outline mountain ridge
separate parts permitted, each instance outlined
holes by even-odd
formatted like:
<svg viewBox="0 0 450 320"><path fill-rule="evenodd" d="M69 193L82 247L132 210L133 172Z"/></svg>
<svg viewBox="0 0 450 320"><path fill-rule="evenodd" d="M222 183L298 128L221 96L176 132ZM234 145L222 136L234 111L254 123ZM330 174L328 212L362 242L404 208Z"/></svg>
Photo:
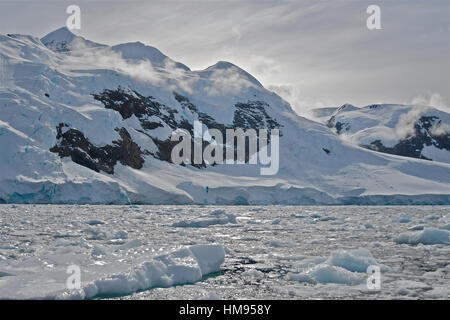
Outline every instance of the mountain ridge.
<svg viewBox="0 0 450 320"><path fill-rule="evenodd" d="M381 152L416 158L450 163L450 114L428 106L388 104L377 104L348 110L337 110L326 123L329 127L334 129L338 134L362 147Z"/></svg>
<svg viewBox="0 0 450 320"><path fill-rule="evenodd" d="M252 76L237 66L224 62L209 70L193 71L169 64L158 66L111 54L111 47L96 47L77 56L77 52L59 51L54 41L50 48L33 38L0 36L0 52L5 77L0 88L0 140L5 152L0 158L0 201L23 203L127 203L160 204L389 204L450 204L450 164L396 156L365 149L345 141L325 125L298 116L286 101L264 87ZM280 169L275 176L259 176L260 165L175 165L169 158L171 148L170 135L177 127L192 130L194 120L200 120L209 128L280 128Z"/></svg>

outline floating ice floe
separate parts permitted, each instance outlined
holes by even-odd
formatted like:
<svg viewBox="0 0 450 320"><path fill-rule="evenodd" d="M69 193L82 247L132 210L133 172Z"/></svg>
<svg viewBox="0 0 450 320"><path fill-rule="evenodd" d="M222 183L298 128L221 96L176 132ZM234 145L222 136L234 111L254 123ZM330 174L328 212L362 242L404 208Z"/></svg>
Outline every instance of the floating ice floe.
<svg viewBox="0 0 450 320"><path fill-rule="evenodd" d="M402 233L394 240L398 244L408 244L413 245L422 244L426 245L441 244L450 244L450 232L446 230L442 229L438 229L430 227L426 227L422 231L414 232L408 232Z"/></svg>
<svg viewBox="0 0 450 320"><path fill-rule="evenodd" d="M361 283L364 281L365 275L352 272L340 267L332 266L325 264L320 264L315 266L308 270L304 273L298 274L288 274L288 280L292 280L301 282L316 283L316 282L323 283L331 283L351 285L356 285Z"/></svg>
<svg viewBox="0 0 450 320"><path fill-rule="evenodd" d="M350 271L355 272L366 272L367 268L372 265L379 265L369 250L362 248L352 250L340 250L332 252L329 258L324 263L334 266L341 267Z"/></svg>
<svg viewBox="0 0 450 320"><path fill-rule="evenodd" d="M417 231L422 230L427 226L423 225L417 225L413 226L409 228L408 229L408 230L413 231Z"/></svg>
<svg viewBox="0 0 450 320"><path fill-rule="evenodd" d="M90 220L85 223L92 226L95 225L102 225L106 223L100 220Z"/></svg>
<svg viewBox="0 0 450 320"><path fill-rule="evenodd" d="M272 225L279 225L281 221L281 220L282 219L278 218L272 221Z"/></svg>
<svg viewBox="0 0 450 320"><path fill-rule="evenodd" d="M274 239L276 240L269 241L267 244L272 247L294 247L295 245L296 244L292 241L288 240L282 240Z"/></svg>
<svg viewBox="0 0 450 320"><path fill-rule="evenodd" d="M83 231L89 235L91 240L104 240L108 238L108 234L104 231L97 227L89 227L91 228L87 228Z"/></svg>
<svg viewBox="0 0 450 320"><path fill-rule="evenodd" d="M128 238L128 234L125 230L122 230L115 232L112 237L112 239L126 239Z"/></svg>
<svg viewBox="0 0 450 320"><path fill-rule="evenodd" d="M207 293L200 297L198 300L222 300L220 296L218 296L215 292L211 291Z"/></svg>
<svg viewBox="0 0 450 320"><path fill-rule="evenodd" d="M393 222L402 223L407 223L411 222L411 220L410 216L404 213L399 216L392 219Z"/></svg>
<svg viewBox="0 0 450 320"><path fill-rule="evenodd" d="M129 241L120 245L118 248L122 250L125 250L138 247L142 245L142 241L138 239L134 239L134 240Z"/></svg>
<svg viewBox="0 0 450 320"><path fill-rule="evenodd" d="M264 273L258 270L251 268L253 269L249 269L243 272L242 275L243 276L246 278L252 278L256 279L265 277L264 276Z"/></svg>
<svg viewBox="0 0 450 320"><path fill-rule="evenodd" d="M369 266L379 266L381 271L386 271L388 268L379 264L372 255L369 250L361 248L354 250L340 250L332 252L328 258L315 259L318 264L311 266L311 265L314 260L307 260L311 263L308 263L309 267L303 272L297 274L293 273L288 274L287 278L288 280L311 283L332 283L350 285L355 285L363 283L367 277L366 271Z"/></svg>
<svg viewBox="0 0 450 320"><path fill-rule="evenodd" d="M205 228L212 225L222 225L230 223L232 224L236 224L236 218L233 214L229 214L222 210L214 210L211 214L206 216L195 219L188 219L177 222L172 224L172 227L197 228Z"/></svg>
<svg viewBox="0 0 450 320"><path fill-rule="evenodd" d="M319 218L319 221L325 222L328 221L332 221L336 220L336 218L331 216L327 216Z"/></svg>
<svg viewBox="0 0 450 320"><path fill-rule="evenodd" d="M106 255L106 250L102 247L98 245L94 245L91 253L92 256L96 256L100 257L101 256Z"/></svg>
<svg viewBox="0 0 450 320"><path fill-rule="evenodd" d="M141 290L149 289L155 287L166 287L183 284L194 283L201 280L203 276L220 270L220 266L224 262L225 254L224 248L220 245L193 245L167 254L155 257L149 261L144 262L127 272L110 275L90 282L86 284L79 290L66 291L60 294L56 295L56 298L69 299L87 299L99 296L110 296L131 294Z"/></svg>

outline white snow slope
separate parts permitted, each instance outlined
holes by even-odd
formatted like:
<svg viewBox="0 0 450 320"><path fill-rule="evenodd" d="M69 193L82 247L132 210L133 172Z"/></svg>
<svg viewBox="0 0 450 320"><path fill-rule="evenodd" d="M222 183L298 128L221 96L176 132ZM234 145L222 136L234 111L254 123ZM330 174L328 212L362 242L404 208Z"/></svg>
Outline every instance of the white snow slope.
<svg viewBox="0 0 450 320"><path fill-rule="evenodd" d="M326 126L296 115L288 104L277 95L267 90L253 77L243 70L227 62L220 62L204 70L192 71L185 66L166 57L157 49L138 43L128 43L113 47L99 45L79 37L71 37L67 29L62 28L43 38L52 46L46 47L39 38L25 35L0 35L0 193L0 202L15 203L76 203L221 204L450 204L450 164L403 157L373 152L341 140L335 132ZM119 112L106 108L91 96L107 89L116 90L119 86L156 98L158 102L178 111L177 117L183 117L192 123L197 116L185 108L174 97L173 90L188 98L199 110L223 124L232 124L237 102L262 101L268 104L264 111L282 125L280 141L280 168L275 176L260 176L260 165L219 165L200 169L192 166L180 166L145 155L143 167L137 170L117 162L113 174L97 172L73 162L70 157L61 158L48 150L57 144L57 125L63 122L80 131L96 146L103 146L121 138L115 128L125 128L140 147L150 153L155 151L155 144L143 131L140 123L134 115L124 120ZM152 135L166 139L172 132L164 125L152 131Z"/></svg>
<svg viewBox="0 0 450 320"><path fill-rule="evenodd" d="M450 138L450 115L447 113L428 106L414 105L380 104L375 104L361 108L345 105L338 109L332 116L328 118L327 124L335 129L342 139L358 145L371 145L371 143L378 140L382 143L384 147L391 148L397 145L400 141L413 147L409 150L404 150L404 153L413 153L419 147L416 157L424 158L442 162L450 163L450 147L448 142ZM421 134L421 139L416 140L411 139L418 136L417 131ZM442 145L441 141L445 142L446 146Z"/></svg>

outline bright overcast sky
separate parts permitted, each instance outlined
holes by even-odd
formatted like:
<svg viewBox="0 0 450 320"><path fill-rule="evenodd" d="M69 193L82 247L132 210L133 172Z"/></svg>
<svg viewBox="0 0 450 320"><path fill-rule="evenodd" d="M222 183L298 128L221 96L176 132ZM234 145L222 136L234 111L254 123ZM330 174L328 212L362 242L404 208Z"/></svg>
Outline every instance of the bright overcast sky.
<svg viewBox="0 0 450 320"><path fill-rule="evenodd" d="M382 1L352 0L267 1L261 0L224 1L188 0L153 1L58 1L10 1L0 0L0 32L30 34L41 37L64 24L68 16L65 11L69 4L78 4L81 9L81 29L74 32L93 41L108 44L138 41L156 47L170 57L187 65L192 69L202 69L220 60L230 61L248 71L268 88L277 92L290 102L301 115L311 107L334 106L350 103L359 106L375 103L426 103L448 110L450 103L450 0L386 0ZM381 7L381 30L368 30L366 26L367 8L371 3Z"/></svg>

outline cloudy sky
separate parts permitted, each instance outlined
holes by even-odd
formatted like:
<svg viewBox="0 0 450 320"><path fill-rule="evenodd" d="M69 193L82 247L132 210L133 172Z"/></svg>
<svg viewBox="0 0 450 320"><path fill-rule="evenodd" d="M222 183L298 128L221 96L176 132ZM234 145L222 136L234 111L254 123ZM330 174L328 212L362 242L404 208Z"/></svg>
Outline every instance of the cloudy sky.
<svg viewBox="0 0 450 320"><path fill-rule="evenodd" d="M205 68L220 60L230 61L250 72L268 88L278 93L290 102L299 114L304 114L313 107L338 106L348 102L360 106L376 103L412 103L431 104L441 109L450 110L450 0L335 0L331 1L311 0L272 1L264 0L219 1L211 0L122 1L116 0L85 1L73 0L69 1L51 0L28 1L20 0L10 1L0 0L0 33L28 33L40 37L64 25L68 16L66 9L68 5L75 4L81 7L81 29L74 32L96 42L111 44L138 41L154 46L170 57L187 65L193 70ZM381 30L368 30L366 9L371 3L381 7Z"/></svg>

